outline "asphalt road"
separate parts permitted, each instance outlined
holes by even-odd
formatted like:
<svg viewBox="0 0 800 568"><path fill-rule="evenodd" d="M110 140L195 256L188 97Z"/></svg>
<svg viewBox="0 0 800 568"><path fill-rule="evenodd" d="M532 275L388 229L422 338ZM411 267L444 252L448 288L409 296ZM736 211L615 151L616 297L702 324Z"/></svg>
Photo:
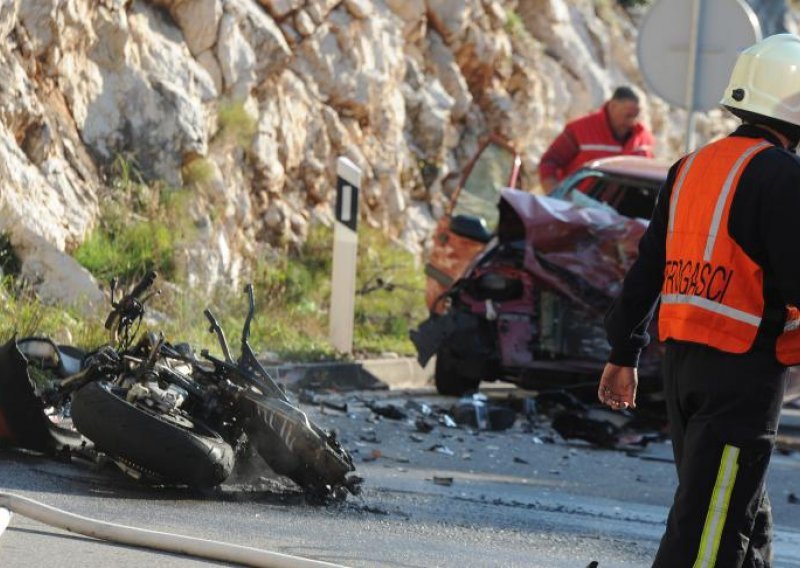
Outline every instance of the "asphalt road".
<svg viewBox="0 0 800 568"><path fill-rule="evenodd" d="M143 487L111 467L98 470L85 462L59 463L49 458L5 450L0 453L0 490L22 495L83 515L122 524L241 544L351 566L452 567L491 566L514 567L585 567L595 559L601 567L648 566L659 540L676 482L668 443L650 444L645 452L631 453L596 449L584 442L565 442L543 421L525 429L521 420L505 432L475 432L436 425L430 433L421 434L413 424L414 412L404 408L407 400L449 406L453 399L395 391L346 395L348 414L303 405L320 424L335 429L356 458L358 473L365 478L362 494L328 506L311 505L291 486L258 469L206 495L181 489ZM12 568L36 566L140 567L145 563L168 567L220 564L107 543L68 533L16 515L0 538L0 566ZM800 507L789 496L800 495L800 453L775 455L769 481L776 527L776 567L800 567ZM358 399L385 399L410 413L406 420L377 419Z"/></svg>

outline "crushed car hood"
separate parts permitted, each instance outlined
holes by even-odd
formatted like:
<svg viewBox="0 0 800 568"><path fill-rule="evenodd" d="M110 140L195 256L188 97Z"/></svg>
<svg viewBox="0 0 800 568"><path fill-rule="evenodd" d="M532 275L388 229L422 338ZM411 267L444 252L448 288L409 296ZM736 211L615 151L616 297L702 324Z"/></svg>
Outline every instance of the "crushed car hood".
<svg viewBox="0 0 800 568"><path fill-rule="evenodd" d="M610 301L619 293L624 275L638 254L638 243L648 224L645 220L628 218L586 196L577 196L579 202L575 203L507 188L501 194L498 237L500 241L524 241L525 251L524 259L525 267L540 280L571 299L596 311L605 311Z"/></svg>

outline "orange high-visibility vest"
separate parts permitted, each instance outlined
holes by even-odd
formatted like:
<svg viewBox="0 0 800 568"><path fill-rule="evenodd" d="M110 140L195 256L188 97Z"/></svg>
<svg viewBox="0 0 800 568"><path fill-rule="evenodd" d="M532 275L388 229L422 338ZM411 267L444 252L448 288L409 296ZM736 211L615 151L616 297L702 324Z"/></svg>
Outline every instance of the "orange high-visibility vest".
<svg viewBox="0 0 800 568"><path fill-rule="evenodd" d="M728 137L708 145L686 158L677 173L670 200L666 247L666 259L658 320L660 340L673 339L704 344L729 353L744 353L752 347L764 313L763 272L761 267L750 258L728 233L728 220L734 193L742 173L752 158L773 144L761 139ZM787 305L786 326L777 343L777 359L788 366L800 362L800 311Z"/></svg>

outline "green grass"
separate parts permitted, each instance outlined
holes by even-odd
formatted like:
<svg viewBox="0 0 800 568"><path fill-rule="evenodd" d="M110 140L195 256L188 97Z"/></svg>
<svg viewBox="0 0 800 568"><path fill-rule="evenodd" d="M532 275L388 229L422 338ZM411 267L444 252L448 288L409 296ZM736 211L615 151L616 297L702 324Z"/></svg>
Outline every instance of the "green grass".
<svg viewBox="0 0 800 568"><path fill-rule="evenodd" d="M393 242L385 235L375 230L365 229L360 236L357 275L357 295L355 307L355 334L354 342L356 351L367 353L393 352L404 355L414 355L414 349L408 337L409 328L414 327L427 316L425 301L425 279L422 267L418 266L413 255Z"/></svg>
<svg viewBox="0 0 800 568"><path fill-rule="evenodd" d="M504 27L506 32L510 35L515 36L524 32L525 28L520 16L514 10L506 10L506 19Z"/></svg>
<svg viewBox="0 0 800 568"><path fill-rule="evenodd" d="M155 270L169 279L176 278L174 258L176 251L182 241L190 235L193 229L189 217L186 213L192 195L190 190L172 188L159 183L145 184L134 164L118 156L111 168L112 180L106 195L101 200L100 223L73 253L76 260L93 274L100 282L107 282L113 277L118 277L123 283L135 281L150 270Z"/></svg>
<svg viewBox="0 0 800 568"><path fill-rule="evenodd" d="M140 221L130 224L114 232L96 231L75 251L75 259L91 272L100 282L107 282L113 277L118 276L124 281L130 281L150 270L155 270L160 273L170 275L174 272L173 260L174 236L169 227L161 222Z"/></svg>
<svg viewBox="0 0 800 568"><path fill-rule="evenodd" d="M213 164L206 158L201 157L193 160L183 167L182 171L183 177L183 183L187 185L200 185L209 183L213 179L214 173Z"/></svg>
<svg viewBox="0 0 800 568"><path fill-rule="evenodd" d="M304 245L294 253L263 262L254 269L252 277L257 312L251 326L251 343L257 352L271 351L284 360L307 361L341 359L328 342L328 315L331 294L332 230L321 225L313 227ZM364 228L360 235L356 284L357 290L354 319L354 355L358 357L392 352L402 355L411 355L415 352L408 338L408 330L424 319L427 313L424 303L424 275L411 254L375 229ZM241 330L248 309L244 291L220 287L209 294L183 284L179 275L172 275L168 286L161 277L155 284L163 292L151 301L150 308L167 317L152 330L162 330L169 341L185 342L221 355L215 336L209 332L203 310L208 307L214 312L225 332L232 351L238 353ZM154 259L169 262L170 241L167 235L161 235L153 222L134 224L113 239L106 235L95 235L79 249L81 261L86 266L92 258L94 272L105 281L124 272L128 277L122 284L123 291L131 286L133 273L137 275L147 266L159 268ZM20 335L59 334L80 339L82 347L94 347L107 340L100 316L96 322L87 322L42 304L28 293L14 295L8 292L13 307L4 318L6 325L0 332L6 337L13 331L8 322L17 322L14 328ZM154 254L154 249L164 253Z"/></svg>
<svg viewBox="0 0 800 568"><path fill-rule="evenodd" d="M81 348L88 349L106 342L109 336L100 319L96 321L87 320L70 310L66 310L62 307L47 305L38 300L31 290L10 277L4 277L0 283L0 342L4 343L14 336L21 337L41 335L52 337L56 342L74 345Z"/></svg>

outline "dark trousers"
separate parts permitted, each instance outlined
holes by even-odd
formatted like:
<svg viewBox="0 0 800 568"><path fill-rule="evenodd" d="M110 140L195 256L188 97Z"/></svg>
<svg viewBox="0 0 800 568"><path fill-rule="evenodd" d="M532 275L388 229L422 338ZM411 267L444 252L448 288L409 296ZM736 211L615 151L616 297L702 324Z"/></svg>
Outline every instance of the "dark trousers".
<svg viewBox="0 0 800 568"><path fill-rule="evenodd" d="M668 417L679 483L668 518L666 530L653 566L661 568L722 567L769 567L772 563L771 537L772 529L771 510L764 483L775 439L785 386L785 370L770 353L757 352L740 355L728 354L701 345L671 342L667 346L664 362L664 378Z"/></svg>

